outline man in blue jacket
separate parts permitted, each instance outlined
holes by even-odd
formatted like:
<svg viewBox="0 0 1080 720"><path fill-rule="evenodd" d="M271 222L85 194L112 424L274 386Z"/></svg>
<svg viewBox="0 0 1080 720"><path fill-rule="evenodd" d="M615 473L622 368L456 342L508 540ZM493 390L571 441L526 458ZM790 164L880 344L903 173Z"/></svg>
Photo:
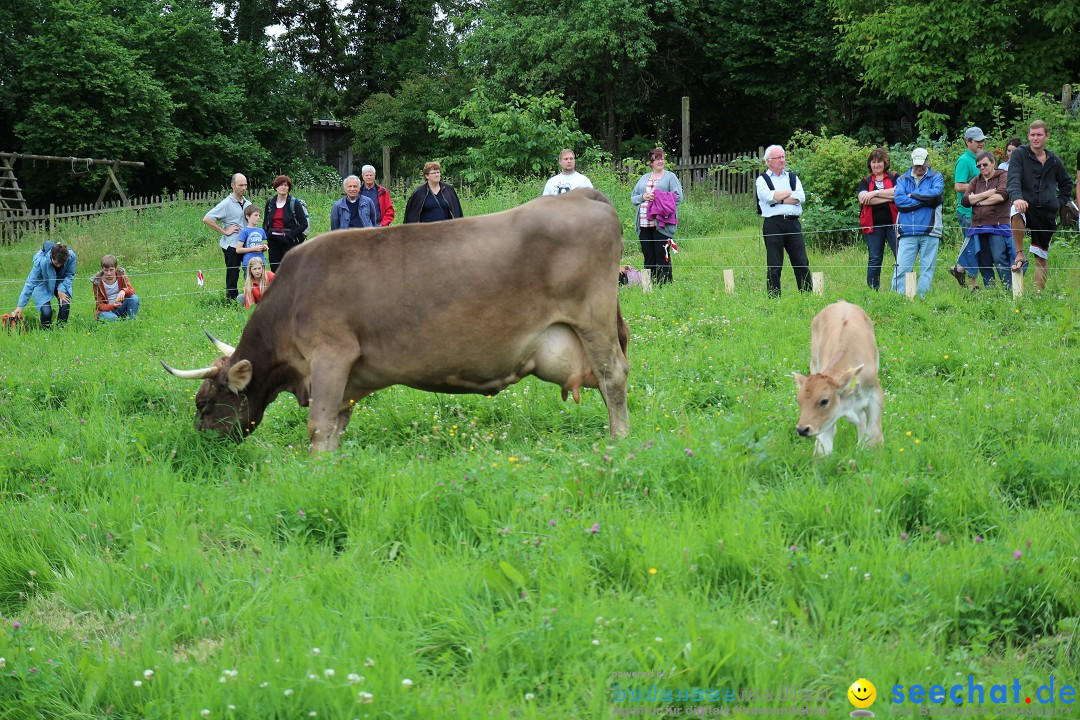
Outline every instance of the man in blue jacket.
<svg viewBox="0 0 1080 720"><path fill-rule="evenodd" d="M893 282L893 289L903 295L906 289L905 274L912 271L918 255L920 266L917 289L920 298L930 291L942 233L942 205L944 186L943 176L928 165L928 150L917 147L911 154L912 168L898 178L895 186L894 200L898 213L897 225L898 233L897 269Z"/></svg>
<svg viewBox="0 0 1080 720"><path fill-rule="evenodd" d="M59 301L58 322L63 323L67 321L69 313L73 281L76 268L76 254L63 244L46 241L40 250L35 253L31 270L12 316L21 317L23 309L32 296L40 314L41 325L45 328L51 327L53 317L52 298L56 297Z"/></svg>

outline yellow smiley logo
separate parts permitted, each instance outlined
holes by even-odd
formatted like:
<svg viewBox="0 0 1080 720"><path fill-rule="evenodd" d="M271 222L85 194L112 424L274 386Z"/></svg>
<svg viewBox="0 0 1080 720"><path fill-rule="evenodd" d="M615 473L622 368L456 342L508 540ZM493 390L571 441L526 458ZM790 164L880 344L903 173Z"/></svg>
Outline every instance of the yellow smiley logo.
<svg viewBox="0 0 1080 720"><path fill-rule="evenodd" d="M857 708L864 709L873 704L876 699L876 688L871 682L864 678L860 678L851 685L848 690L848 700Z"/></svg>

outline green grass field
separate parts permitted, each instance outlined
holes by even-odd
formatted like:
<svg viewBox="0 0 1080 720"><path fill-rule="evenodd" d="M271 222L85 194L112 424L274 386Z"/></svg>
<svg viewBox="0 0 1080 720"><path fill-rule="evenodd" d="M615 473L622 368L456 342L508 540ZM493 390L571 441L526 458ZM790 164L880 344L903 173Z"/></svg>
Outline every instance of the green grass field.
<svg viewBox="0 0 1080 720"><path fill-rule="evenodd" d="M892 687L978 682L987 688L987 711L1036 707L1080 715L1071 704L1040 705L1033 692L1054 677L1055 693L1080 681L1080 413L1079 409L1080 255L1075 238L1055 245L1048 291L1016 301L999 291L964 292L946 272L956 244L944 246L932 294L916 302L865 288L865 247L811 254L812 269L826 272L824 296L798 295L788 267L780 300L765 297L764 253L755 216L698 198L684 205L674 283L649 295L623 287L622 308L631 329L630 438L608 439L604 404L595 390L578 405L561 402L558 388L531 378L490 399L390 388L360 402L338 453L313 458L307 451L306 410L283 394L254 435L238 446L193 430L195 382L169 377L159 365L203 367L216 356L202 329L235 344L248 315L223 299L222 257L196 206L112 215L58 229L80 258L72 320L65 328L0 338L0 718L600 718L651 708L781 709L808 705L763 699L763 692L795 686L829 717L848 716L847 686L864 677L877 685L876 715L889 715ZM798 415L791 370L808 371L810 320L825 304L842 298L864 306L876 324L885 393L884 448L858 450L853 426L842 424L833 456L820 462L793 429ZM94 324L89 279L106 251L121 255L143 304L135 323ZM0 292L5 312L13 308L39 237L0 248ZM757 692L752 702L615 699L655 685L686 697L693 687ZM504 209L528 199L535 188L524 186L464 201L468 215ZM626 188L609 187L627 227L627 258L640 266ZM1020 705L992 706L990 687L1021 682ZM331 196L307 196L318 230L326 229ZM735 268L736 294L723 292L722 269ZM660 672L664 679L620 678L613 673Z"/></svg>

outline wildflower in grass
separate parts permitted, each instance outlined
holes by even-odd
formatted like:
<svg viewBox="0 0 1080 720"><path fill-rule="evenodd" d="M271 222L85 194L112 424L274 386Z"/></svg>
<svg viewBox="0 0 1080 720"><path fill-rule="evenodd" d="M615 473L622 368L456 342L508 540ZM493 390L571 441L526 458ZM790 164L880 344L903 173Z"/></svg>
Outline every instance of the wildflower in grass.
<svg viewBox="0 0 1080 720"><path fill-rule="evenodd" d="M654 641L657 643L661 643L663 642L663 638L659 636L658 636L654 638Z"/></svg>
<svg viewBox="0 0 1080 720"><path fill-rule="evenodd" d="M981 535L975 535L973 539L975 543L981 543L985 540L984 539Z"/></svg>
<svg viewBox="0 0 1080 720"><path fill-rule="evenodd" d="M200 716L203 718L209 718L211 713L209 709L204 709L200 711Z"/></svg>
<svg viewBox="0 0 1080 720"><path fill-rule="evenodd" d="M297 513L298 517L302 517L301 518L305 516L305 513L302 508L301 508L297 510Z"/></svg>
<svg viewBox="0 0 1080 720"><path fill-rule="evenodd" d="M866 581L870 581L871 577L871 575L868 571L867 573L864 573L864 580Z"/></svg>
<svg viewBox="0 0 1080 720"><path fill-rule="evenodd" d="M414 684L412 680L408 678L404 678L402 681L402 685L405 690L408 690L412 688Z"/></svg>
<svg viewBox="0 0 1080 720"><path fill-rule="evenodd" d="M309 680L313 681L318 680L318 676L317 675L313 673L309 673L307 677L308 677Z"/></svg>
<svg viewBox="0 0 1080 720"><path fill-rule="evenodd" d="M900 539L905 542L907 542L908 538L908 533L904 532L900 532Z"/></svg>
<svg viewBox="0 0 1080 720"><path fill-rule="evenodd" d="M548 523L550 525L548 526L554 527L557 525L557 521L554 519L550 519Z"/></svg>
<svg viewBox="0 0 1080 720"><path fill-rule="evenodd" d="M350 685L358 684L364 681L364 677L356 673L351 673L347 675L347 680Z"/></svg>
<svg viewBox="0 0 1080 720"><path fill-rule="evenodd" d="M147 669L143 671L143 675L144 679L148 680L152 679L154 675L154 671L151 669Z"/></svg>
<svg viewBox="0 0 1080 720"><path fill-rule="evenodd" d="M907 431L906 430L905 435L909 437L912 436L912 431Z"/></svg>
<svg viewBox="0 0 1080 720"><path fill-rule="evenodd" d="M328 669L324 669L323 673L326 678L330 678L334 677L335 673L335 671L331 668L326 668Z"/></svg>
<svg viewBox="0 0 1080 720"><path fill-rule="evenodd" d="M368 657L365 662L365 667L372 667L375 665L375 661L372 658Z"/></svg>
<svg viewBox="0 0 1080 720"><path fill-rule="evenodd" d="M311 651L312 655L319 655L321 651L319 647L313 647Z"/></svg>
<svg viewBox="0 0 1080 720"><path fill-rule="evenodd" d="M373 702L373 696L370 692L360 691L358 694L358 701L363 704L369 704Z"/></svg>
<svg viewBox="0 0 1080 720"><path fill-rule="evenodd" d="M591 528L589 528L586 532L593 534L598 534L600 531L600 527L599 523L594 523Z"/></svg>
<svg viewBox="0 0 1080 720"><path fill-rule="evenodd" d="M692 457L694 453L693 453L692 449L688 448L684 448L684 452L688 457Z"/></svg>
<svg viewBox="0 0 1080 720"><path fill-rule="evenodd" d="M238 675L238 671L234 669L230 670L224 670L223 673L226 676L231 679L236 679Z"/></svg>
<svg viewBox="0 0 1080 720"><path fill-rule="evenodd" d="M133 684L136 686L134 687L141 688L142 686L142 680L136 680Z"/></svg>
<svg viewBox="0 0 1080 720"><path fill-rule="evenodd" d="M535 695L534 694L530 692L531 693L525 693L524 698L527 701L531 701L535 699Z"/></svg>
<svg viewBox="0 0 1080 720"><path fill-rule="evenodd" d="M20 629L22 627L20 623L17 621L12 622L12 627L15 631L16 630Z"/></svg>
<svg viewBox="0 0 1080 720"><path fill-rule="evenodd" d="M234 704L229 704L228 706L227 704L227 709L231 711L235 711L236 707Z"/></svg>
<svg viewBox="0 0 1080 720"><path fill-rule="evenodd" d="M798 548L796 545L793 544L789 546L789 551L795 553L793 552L797 552Z"/></svg>
<svg viewBox="0 0 1080 720"><path fill-rule="evenodd" d="M596 646L600 645L600 643L599 639L593 639L591 642L592 645Z"/></svg>
<svg viewBox="0 0 1080 720"><path fill-rule="evenodd" d="M1022 556L1022 552L1018 549L1014 551L1013 555L1014 559L1020 559Z"/></svg>
<svg viewBox="0 0 1080 720"><path fill-rule="evenodd" d="M6 667L6 659L2 657L0 657L0 669L2 669Z"/></svg>
<svg viewBox="0 0 1080 720"><path fill-rule="evenodd" d="M308 714L308 716L313 718L318 716L316 711L310 711Z"/></svg>
<svg viewBox="0 0 1080 720"><path fill-rule="evenodd" d="M283 691L284 696L289 697L293 695L294 693L293 689L289 688Z"/></svg>
<svg viewBox="0 0 1080 720"><path fill-rule="evenodd" d="M654 575L658 572L657 568L653 567L654 568L649 568L648 572L650 575Z"/></svg>

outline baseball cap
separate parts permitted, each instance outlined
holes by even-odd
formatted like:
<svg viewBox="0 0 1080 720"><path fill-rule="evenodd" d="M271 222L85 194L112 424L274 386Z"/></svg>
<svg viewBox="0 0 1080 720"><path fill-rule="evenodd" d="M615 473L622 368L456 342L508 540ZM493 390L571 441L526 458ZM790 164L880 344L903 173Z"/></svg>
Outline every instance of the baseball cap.
<svg viewBox="0 0 1080 720"><path fill-rule="evenodd" d="M985 140L985 136L982 130L976 126L972 126L967 129L964 134L964 139L969 140L980 141Z"/></svg>
<svg viewBox="0 0 1080 720"><path fill-rule="evenodd" d="M926 164L928 156L928 151L924 148L916 148L911 155L911 160L913 165L922 165Z"/></svg>

